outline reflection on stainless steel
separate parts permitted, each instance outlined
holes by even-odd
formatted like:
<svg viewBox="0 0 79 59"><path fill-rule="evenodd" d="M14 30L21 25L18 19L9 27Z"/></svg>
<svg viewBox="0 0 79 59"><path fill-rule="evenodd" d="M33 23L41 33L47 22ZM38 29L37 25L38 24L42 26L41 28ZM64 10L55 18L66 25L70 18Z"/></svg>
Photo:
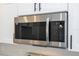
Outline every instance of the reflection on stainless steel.
<svg viewBox="0 0 79 59"><path fill-rule="evenodd" d="M46 39L49 46L49 18L47 18L46 21Z"/></svg>
<svg viewBox="0 0 79 59"><path fill-rule="evenodd" d="M23 17L25 22L28 22L27 17Z"/></svg>

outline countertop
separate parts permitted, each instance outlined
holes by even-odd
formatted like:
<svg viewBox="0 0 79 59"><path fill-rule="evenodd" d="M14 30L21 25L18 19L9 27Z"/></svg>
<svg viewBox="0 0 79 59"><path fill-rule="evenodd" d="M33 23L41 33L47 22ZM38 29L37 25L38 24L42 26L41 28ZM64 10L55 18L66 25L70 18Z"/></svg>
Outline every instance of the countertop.
<svg viewBox="0 0 79 59"><path fill-rule="evenodd" d="M49 47L42 47L29 45L17 44L10 44L4 43L0 43L0 55L3 56L79 56L79 52L73 52L69 51L66 49L57 48Z"/></svg>

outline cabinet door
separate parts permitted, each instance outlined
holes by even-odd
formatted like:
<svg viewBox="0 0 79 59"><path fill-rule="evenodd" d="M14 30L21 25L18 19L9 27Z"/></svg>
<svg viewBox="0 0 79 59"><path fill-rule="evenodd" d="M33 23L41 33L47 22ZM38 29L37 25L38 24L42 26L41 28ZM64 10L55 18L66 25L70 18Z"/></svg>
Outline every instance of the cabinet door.
<svg viewBox="0 0 79 59"><path fill-rule="evenodd" d="M25 15L34 13L34 3L25 3L27 4L23 3L18 3L20 4L17 4L18 11L17 9L18 13L18 15Z"/></svg>
<svg viewBox="0 0 79 59"><path fill-rule="evenodd" d="M79 4L77 3L73 3L69 4L69 45L70 49L75 51L79 51ZM72 35L72 40L70 36ZM71 47L72 47L72 48L71 49Z"/></svg>
<svg viewBox="0 0 79 59"><path fill-rule="evenodd" d="M54 12L63 11L67 11L67 4L65 3L42 3L41 6L41 12Z"/></svg>

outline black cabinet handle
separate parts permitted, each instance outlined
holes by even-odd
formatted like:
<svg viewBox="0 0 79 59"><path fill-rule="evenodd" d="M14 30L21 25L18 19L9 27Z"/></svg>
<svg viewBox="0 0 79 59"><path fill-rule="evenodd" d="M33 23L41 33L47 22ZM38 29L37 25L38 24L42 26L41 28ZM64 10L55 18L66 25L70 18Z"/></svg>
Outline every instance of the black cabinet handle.
<svg viewBox="0 0 79 59"><path fill-rule="evenodd" d="M41 11L41 3L39 3L39 11Z"/></svg>
<svg viewBox="0 0 79 59"><path fill-rule="evenodd" d="M36 11L36 3L34 3L34 11Z"/></svg>
<svg viewBox="0 0 79 59"><path fill-rule="evenodd" d="M70 49L72 49L72 35L70 35Z"/></svg>

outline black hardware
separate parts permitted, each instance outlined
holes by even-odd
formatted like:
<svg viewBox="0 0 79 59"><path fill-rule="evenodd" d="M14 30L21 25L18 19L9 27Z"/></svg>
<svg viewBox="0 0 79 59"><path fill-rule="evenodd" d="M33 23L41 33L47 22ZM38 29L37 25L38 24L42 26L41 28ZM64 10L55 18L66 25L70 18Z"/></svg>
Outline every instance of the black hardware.
<svg viewBox="0 0 79 59"><path fill-rule="evenodd" d="M36 3L34 3L34 11L36 11Z"/></svg>
<svg viewBox="0 0 79 59"><path fill-rule="evenodd" d="M72 35L70 35L70 49L72 49Z"/></svg>
<svg viewBox="0 0 79 59"><path fill-rule="evenodd" d="M39 3L39 12L41 9L41 3Z"/></svg>

